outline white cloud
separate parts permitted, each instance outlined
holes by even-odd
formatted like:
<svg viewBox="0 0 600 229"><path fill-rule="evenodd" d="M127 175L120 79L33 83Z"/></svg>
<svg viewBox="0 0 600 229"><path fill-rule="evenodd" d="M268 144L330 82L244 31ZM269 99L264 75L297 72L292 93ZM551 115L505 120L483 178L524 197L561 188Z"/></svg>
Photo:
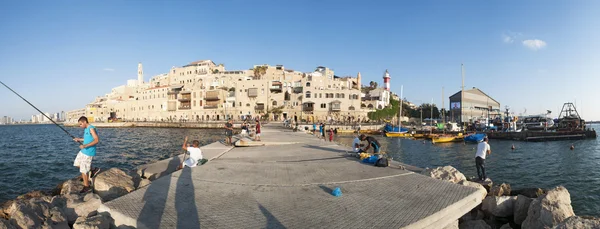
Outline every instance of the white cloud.
<svg viewBox="0 0 600 229"><path fill-rule="evenodd" d="M530 49L536 51L545 47L546 47L547 43L545 41L536 39L532 39L534 40L525 40L522 42L524 46L529 48Z"/></svg>
<svg viewBox="0 0 600 229"><path fill-rule="evenodd" d="M109 68L104 68L103 71L107 71L111 72L115 71L115 69Z"/></svg>
<svg viewBox="0 0 600 229"><path fill-rule="evenodd" d="M504 34L503 35L503 39L504 43L513 43L514 41L514 37Z"/></svg>

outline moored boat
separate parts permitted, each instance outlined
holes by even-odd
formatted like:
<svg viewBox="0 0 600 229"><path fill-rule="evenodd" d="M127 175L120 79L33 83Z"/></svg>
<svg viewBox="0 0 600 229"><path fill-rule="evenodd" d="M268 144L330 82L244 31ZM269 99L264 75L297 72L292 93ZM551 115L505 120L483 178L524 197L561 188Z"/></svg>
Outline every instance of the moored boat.
<svg viewBox="0 0 600 229"><path fill-rule="evenodd" d="M464 140L464 136L462 136L462 134L457 135L459 136L453 136L445 135L433 137L432 140L433 143L441 143L456 142L460 142Z"/></svg>
<svg viewBox="0 0 600 229"><path fill-rule="evenodd" d="M408 138L409 137L413 137L413 135L407 132L387 132L385 133L386 137L404 137Z"/></svg>

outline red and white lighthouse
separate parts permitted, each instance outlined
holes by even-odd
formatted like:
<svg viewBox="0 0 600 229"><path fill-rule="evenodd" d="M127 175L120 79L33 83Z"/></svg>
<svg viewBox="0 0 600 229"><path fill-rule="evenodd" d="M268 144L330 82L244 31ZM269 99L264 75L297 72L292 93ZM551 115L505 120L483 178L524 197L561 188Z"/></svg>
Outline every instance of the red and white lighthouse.
<svg viewBox="0 0 600 229"><path fill-rule="evenodd" d="M384 81L384 89L388 91L390 91L390 80L391 78L387 69L386 70L386 71L383 77Z"/></svg>

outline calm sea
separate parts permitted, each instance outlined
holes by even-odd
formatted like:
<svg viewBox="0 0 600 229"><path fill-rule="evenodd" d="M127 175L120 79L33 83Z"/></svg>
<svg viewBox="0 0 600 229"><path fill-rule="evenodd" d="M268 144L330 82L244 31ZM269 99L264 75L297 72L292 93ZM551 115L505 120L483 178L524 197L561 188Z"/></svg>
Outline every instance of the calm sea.
<svg viewBox="0 0 600 229"><path fill-rule="evenodd" d="M73 161L79 149L77 144L61 130L53 125L20 125L4 126L0 125L0 203L6 201L33 190L50 190L61 182L79 175L78 169L73 166ZM181 147L185 136L189 136L189 140L199 140L202 146L223 139L224 132L220 130L200 129L137 128L98 128L98 132L100 139L97 156L94 160L94 165L105 169L115 167L126 170L133 169L140 165L155 162L182 153ZM83 128L66 127L67 131L78 138L83 136Z"/></svg>
<svg viewBox="0 0 600 229"><path fill-rule="evenodd" d="M600 216L600 139L588 140L547 142L489 141L493 152L486 160L487 175L497 183L508 182L514 189L529 187L551 188L560 185L565 186L571 194L572 203L576 214ZM72 166L72 162L78 151L78 145L54 125L23 125L21 126L0 126L0 203L33 190L50 190L61 182L78 175L78 169ZM150 128L102 128L98 130L101 141L98 147L98 155L94 160L95 165L105 168L115 167L123 169L132 169L140 165L154 162L181 153L180 147L185 136L198 140L204 145L223 139L221 130ZM449 143L433 145L429 142L405 139L378 137L385 150L398 161L421 167L454 166L467 176L476 176L474 157L476 144ZM335 139L350 146L352 139L352 135L339 135ZM81 136L83 132L81 128L66 128L69 132L76 136ZM572 143L575 147L574 151L569 149ZM517 150L510 150L513 143ZM599 129L600 125L593 128Z"/></svg>
<svg viewBox="0 0 600 229"><path fill-rule="evenodd" d="M600 138L587 140L543 142L529 142L490 140L492 152L486 159L486 174L496 183L508 182L513 189L532 187L549 188L562 185L568 189L571 195L572 205L577 215L585 215L600 216ZM476 144L448 143L432 145L430 141L425 143L421 140L415 140L395 138L377 137L378 141L383 145L383 150L392 156L396 160L419 167L434 167L450 165L458 169L467 176L476 176L475 159L474 161ZM351 145L353 139L352 135L340 135L336 139L345 145ZM596 130L600 129L600 125L592 125ZM573 151L569 149L572 144L576 147ZM517 150L510 150L513 143Z"/></svg>

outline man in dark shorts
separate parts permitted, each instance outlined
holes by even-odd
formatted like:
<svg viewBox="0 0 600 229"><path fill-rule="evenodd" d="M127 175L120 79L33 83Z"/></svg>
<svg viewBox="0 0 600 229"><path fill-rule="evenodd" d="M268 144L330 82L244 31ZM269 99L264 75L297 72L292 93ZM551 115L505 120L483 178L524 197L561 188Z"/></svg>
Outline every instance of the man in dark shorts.
<svg viewBox="0 0 600 229"><path fill-rule="evenodd" d="M227 123L225 125L227 141L227 145L232 145L233 126L233 122L230 118Z"/></svg>
<svg viewBox="0 0 600 229"><path fill-rule="evenodd" d="M380 144L374 137L370 136L366 136L363 134L358 138L362 141L367 141L368 143L364 149L362 150L365 152L367 152L372 146L373 148L373 153L375 154L379 154L381 149L381 145Z"/></svg>

